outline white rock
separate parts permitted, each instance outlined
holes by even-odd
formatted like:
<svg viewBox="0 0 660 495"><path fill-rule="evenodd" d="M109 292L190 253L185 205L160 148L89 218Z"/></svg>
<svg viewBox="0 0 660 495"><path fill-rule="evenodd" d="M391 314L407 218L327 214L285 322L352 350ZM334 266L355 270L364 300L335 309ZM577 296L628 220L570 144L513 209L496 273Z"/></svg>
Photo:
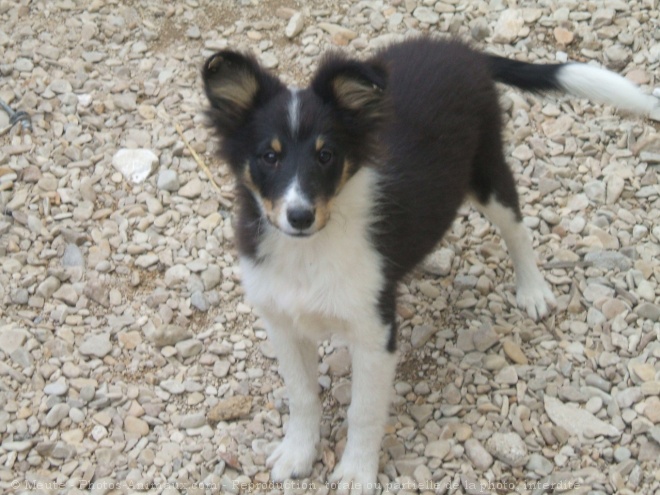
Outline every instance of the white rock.
<svg viewBox="0 0 660 495"><path fill-rule="evenodd" d="M187 282L190 275L190 270L186 266L181 264L178 264L171 267L165 272L164 279L166 286L171 287L178 284Z"/></svg>
<svg viewBox="0 0 660 495"><path fill-rule="evenodd" d="M432 25L437 24L440 18L439 14L430 8L423 6L419 6L414 10L413 15L416 18L421 22L427 23Z"/></svg>
<svg viewBox="0 0 660 495"><path fill-rule="evenodd" d="M455 255L454 251L448 248L442 248L435 251L426 258L422 264L422 269L431 274L441 276L447 276L451 271L453 262Z"/></svg>
<svg viewBox="0 0 660 495"><path fill-rule="evenodd" d="M279 61L277 57L274 53L270 52L264 52L260 58L261 62L266 69L271 69L275 68L279 65Z"/></svg>
<svg viewBox="0 0 660 495"><path fill-rule="evenodd" d="M201 194L203 186L202 182L199 178L195 177L188 182L182 187L178 190L178 194L183 197L190 199L193 199L197 197Z"/></svg>
<svg viewBox="0 0 660 495"><path fill-rule="evenodd" d="M195 339L188 339L176 343L175 347L183 359L194 356L198 354L202 351L203 347L203 343L199 340Z"/></svg>
<svg viewBox="0 0 660 495"><path fill-rule="evenodd" d="M46 426L52 428L58 425L64 418L68 416L70 408L69 404L61 403L53 406L46 416L45 421Z"/></svg>
<svg viewBox="0 0 660 495"><path fill-rule="evenodd" d="M66 394L68 390L69 386L64 378L61 378L55 382L50 383L44 387L44 393L47 395L61 396Z"/></svg>
<svg viewBox="0 0 660 495"><path fill-rule="evenodd" d="M159 171L157 182L157 187L160 189L172 192L179 190L180 186L178 175L175 170L168 169Z"/></svg>
<svg viewBox="0 0 660 495"><path fill-rule="evenodd" d="M516 467L524 465L528 461L527 446L517 433L510 432L508 433L494 433L488 440L486 446L489 452L496 458L512 467Z"/></svg>
<svg viewBox="0 0 660 495"><path fill-rule="evenodd" d="M546 476L550 474L554 467L552 462L541 455L535 453L530 456L529 460L526 465L526 469L533 471L542 476Z"/></svg>
<svg viewBox="0 0 660 495"><path fill-rule="evenodd" d="M171 394L176 395L183 394L185 391L185 385L179 381L171 380L165 380L160 382L159 386Z"/></svg>
<svg viewBox="0 0 660 495"><path fill-rule="evenodd" d="M93 335L87 338L83 344L79 348L79 352L84 355L89 355L101 358L107 355L112 349L112 345L109 340L109 334L102 334L98 335Z"/></svg>
<svg viewBox="0 0 660 495"><path fill-rule="evenodd" d="M610 270L616 269L621 270L629 270L632 266L633 263L631 259L621 253L610 251L593 251L585 255L585 260L593 264L593 266Z"/></svg>
<svg viewBox="0 0 660 495"><path fill-rule="evenodd" d="M17 349L22 346L29 335L27 331L21 328L13 328L0 328L0 340L2 343L2 351L8 355L12 353Z"/></svg>
<svg viewBox="0 0 660 495"><path fill-rule="evenodd" d="M113 157L112 164L127 180L135 184L141 183L148 178L158 165L159 161L158 157L150 150L144 149L128 149L124 148L117 151Z"/></svg>
<svg viewBox="0 0 660 495"><path fill-rule="evenodd" d="M411 339L411 343L414 348L419 348L423 347L434 334L438 331L438 327L427 325L419 325L413 328Z"/></svg>
<svg viewBox="0 0 660 495"><path fill-rule="evenodd" d="M164 326L154 329L145 332L147 338L158 347L161 347L175 345L176 343L189 337L191 335L186 328L178 325L164 325Z"/></svg>
<svg viewBox="0 0 660 495"><path fill-rule="evenodd" d="M471 438L465 441L465 453L472 463L474 467L482 471L489 469L493 462L493 458L490 453L486 450L478 440L474 438Z"/></svg>
<svg viewBox="0 0 660 495"><path fill-rule="evenodd" d="M435 457L439 459L444 459L451 450L451 445L449 441L445 440L439 440L428 443L425 448L424 455L428 457Z"/></svg>
<svg viewBox="0 0 660 495"><path fill-rule="evenodd" d="M517 38L524 25L524 20L520 10L516 9L507 9L502 11L495 26L492 41L496 43L511 43Z"/></svg>
<svg viewBox="0 0 660 495"><path fill-rule="evenodd" d="M337 37L342 38L349 41L354 39L357 37L357 33L354 31L345 27L335 24L324 22L318 23L318 27L329 33L333 37Z"/></svg>
<svg viewBox="0 0 660 495"><path fill-rule="evenodd" d="M49 84L48 88L55 93L60 94L71 93L73 89L71 83L64 79L55 79Z"/></svg>
<svg viewBox="0 0 660 495"><path fill-rule="evenodd" d="M285 36L290 39L296 37L303 30L304 24L304 18L301 12L297 12L290 18L285 30Z"/></svg>
<svg viewBox="0 0 660 495"><path fill-rule="evenodd" d="M141 268L147 268L155 264L159 261L158 255L151 253L145 254L137 257L135 261L135 265Z"/></svg>
<svg viewBox="0 0 660 495"><path fill-rule="evenodd" d="M340 405L348 405L351 400L351 386L350 382L343 382L333 387L332 392L333 397L338 401Z"/></svg>
<svg viewBox="0 0 660 495"><path fill-rule="evenodd" d="M572 404L564 404L560 400L545 394L544 399L545 410L549 417L555 424L564 428L571 434L582 438L586 436L593 437L599 435L612 436L616 436L621 433L616 427L601 420L588 411L580 408Z"/></svg>
<svg viewBox="0 0 660 495"><path fill-rule="evenodd" d="M591 181L584 185L584 191L587 197L591 200L597 203L604 203L606 196L606 187L601 180L595 180Z"/></svg>
<svg viewBox="0 0 660 495"><path fill-rule="evenodd" d="M192 413L187 415L182 418L180 425L181 428L197 428L202 426L206 424L206 416L204 412L198 412L196 413Z"/></svg>

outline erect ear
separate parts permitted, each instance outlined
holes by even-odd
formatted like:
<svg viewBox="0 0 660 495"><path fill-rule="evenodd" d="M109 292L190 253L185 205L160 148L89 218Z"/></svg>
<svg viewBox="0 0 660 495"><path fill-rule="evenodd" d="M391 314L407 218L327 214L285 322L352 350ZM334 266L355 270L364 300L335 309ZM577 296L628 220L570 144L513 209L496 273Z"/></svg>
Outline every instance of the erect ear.
<svg viewBox="0 0 660 495"><path fill-rule="evenodd" d="M339 110L360 121L364 124L373 125L383 117L386 109L385 92L387 81L387 75L385 69L379 65L361 62L344 58L337 54L332 54L324 60L317 71L312 83L312 87L315 92L322 100L333 105Z"/></svg>
<svg viewBox="0 0 660 495"><path fill-rule="evenodd" d="M202 72L206 95L212 107L208 113L213 124L222 136L227 136L240 127L256 107L266 101L283 87L282 83L275 77L266 72L253 57L230 51L220 51L213 55L205 62Z"/></svg>

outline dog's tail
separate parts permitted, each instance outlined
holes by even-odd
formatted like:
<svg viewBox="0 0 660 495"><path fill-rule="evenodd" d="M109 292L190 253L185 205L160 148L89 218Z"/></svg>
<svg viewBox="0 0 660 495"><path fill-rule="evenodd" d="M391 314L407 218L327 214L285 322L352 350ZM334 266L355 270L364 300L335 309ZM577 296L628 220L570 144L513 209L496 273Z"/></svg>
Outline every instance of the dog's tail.
<svg viewBox="0 0 660 495"><path fill-rule="evenodd" d="M539 92L552 91L562 91L576 96L611 105L623 110L630 111L639 114L647 115L660 109L660 99L643 93L639 87L625 78L610 71L581 63L547 64L532 64L504 58L488 54L488 62L494 80L526 90Z"/></svg>

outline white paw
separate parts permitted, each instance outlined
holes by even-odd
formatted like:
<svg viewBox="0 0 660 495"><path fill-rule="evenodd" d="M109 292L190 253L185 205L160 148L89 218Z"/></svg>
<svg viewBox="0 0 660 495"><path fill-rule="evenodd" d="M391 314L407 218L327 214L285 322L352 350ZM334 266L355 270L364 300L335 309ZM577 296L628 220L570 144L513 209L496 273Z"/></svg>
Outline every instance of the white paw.
<svg viewBox="0 0 660 495"><path fill-rule="evenodd" d="M532 283L527 283L518 287L516 297L518 307L526 311L533 320L537 321L546 317L552 309L556 308L556 300L552 291L542 278Z"/></svg>
<svg viewBox="0 0 660 495"><path fill-rule="evenodd" d="M306 477L311 474L314 462L317 454L315 442L311 441L301 441L297 438L287 435L283 441L279 444L267 460L267 466L272 468L271 475L272 480L279 482L289 479Z"/></svg>
<svg viewBox="0 0 660 495"><path fill-rule="evenodd" d="M370 495L374 493L377 487L378 461L377 456L372 459L364 458L364 455L357 455L353 456L345 454L340 463L329 478L332 488L335 488L337 495Z"/></svg>

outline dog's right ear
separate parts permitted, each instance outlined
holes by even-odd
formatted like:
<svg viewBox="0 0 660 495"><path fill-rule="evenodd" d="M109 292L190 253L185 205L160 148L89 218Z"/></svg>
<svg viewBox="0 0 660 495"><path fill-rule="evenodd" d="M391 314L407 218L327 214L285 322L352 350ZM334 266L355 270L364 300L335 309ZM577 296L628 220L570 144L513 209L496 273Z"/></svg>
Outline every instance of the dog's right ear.
<svg viewBox="0 0 660 495"><path fill-rule="evenodd" d="M211 105L211 109L208 113L212 121L221 136L228 136L241 127L255 108L266 101L284 87L282 83L275 77L266 72L253 57L227 50L218 52L210 57L205 63L202 72L202 76L207 97Z"/></svg>

